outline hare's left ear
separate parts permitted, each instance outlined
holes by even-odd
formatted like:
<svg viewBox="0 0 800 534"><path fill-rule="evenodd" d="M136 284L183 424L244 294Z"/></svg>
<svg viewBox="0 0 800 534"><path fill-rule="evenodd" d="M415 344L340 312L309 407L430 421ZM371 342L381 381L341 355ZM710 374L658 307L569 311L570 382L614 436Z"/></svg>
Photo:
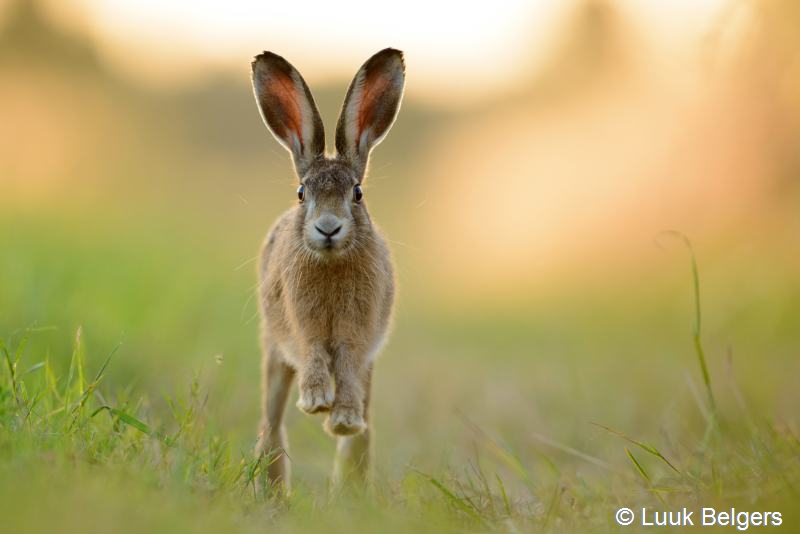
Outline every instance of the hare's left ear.
<svg viewBox="0 0 800 534"><path fill-rule="evenodd" d="M366 166L371 149L381 141L392 125L399 109L404 87L405 71L402 51L387 48L374 55L359 69L348 90L337 125L335 143L338 154L344 157L363 170Z"/></svg>
<svg viewBox="0 0 800 534"><path fill-rule="evenodd" d="M252 78L254 91L259 109L266 124L277 140L291 152L296 169L301 178L312 161L324 155L325 143L324 129L321 118L309 89L299 72L285 59L271 52L264 52L255 58L252 64L253 73Z"/></svg>

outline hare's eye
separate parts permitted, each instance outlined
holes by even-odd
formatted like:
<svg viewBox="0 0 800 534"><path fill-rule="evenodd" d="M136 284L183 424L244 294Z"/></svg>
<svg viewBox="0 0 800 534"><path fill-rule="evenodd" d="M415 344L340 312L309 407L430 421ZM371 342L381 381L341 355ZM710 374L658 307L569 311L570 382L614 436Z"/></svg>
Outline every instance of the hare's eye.
<svg viewBox="0 0 800 534"><path fill-rule="evenodd" d="M304 202L305 193L305 189L303 184L302 184L298 187L297 191L297 195L300 202Z"/></svg>
<svg viewBox="0 0 800 534"><path fill-rule="evenodd" d="M357 184L354 188L354 199L356 202L360 202L362 200L363 196L363 192L361 186Z"/></svg>

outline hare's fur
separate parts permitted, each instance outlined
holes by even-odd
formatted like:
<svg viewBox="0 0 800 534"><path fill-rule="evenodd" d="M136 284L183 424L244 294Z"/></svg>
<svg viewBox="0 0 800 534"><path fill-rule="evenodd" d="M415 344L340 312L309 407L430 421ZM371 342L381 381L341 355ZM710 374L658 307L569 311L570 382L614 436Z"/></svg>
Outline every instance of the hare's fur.
<svg viewBox="0 0 800 534"><path fill-rule="evenodd" d="M402 62L400 52L387 50L377 54L360 70L348 94L337 138L338 155L328 156L320 149L318 131L321 125L309 91L297 72L278 56L263 54L254 61L254 86L264 120L279 140L291 150L306 199L284 213L271 229L261 250L259 270L259 298L262 315L263 383L263 416L257 453L269 455L268 478L288 488L290 480L286 438L283 422L284 409L295 376L299 387L298 408L309 414L327 412L324 428L339 439L334 477L365 479L369 461L370 435L368 414L373 361L388 333L395 290L392 261L387 243L369 217L365 202L354 197L353 191L363 180L369 151L390 126L399 105L399 95L389 94L378 105L393 104L391 120L374 123L375 131L363 130L341 131L364 123L364 117L346 117L348 103L372 120L381 111L363 110L370 102L353 101L360 90L357 77L373 79L396 75L396 63L377 64L387 72L374 68L376 59ZM284 75L296 92L289 95L290 105L284 109L283 85L277 94L267 93L273 78ZM363 144L346 147L347 137ZM363 152L365 138L370 145ZM376 90L386 90L379 82Z"/></svg>

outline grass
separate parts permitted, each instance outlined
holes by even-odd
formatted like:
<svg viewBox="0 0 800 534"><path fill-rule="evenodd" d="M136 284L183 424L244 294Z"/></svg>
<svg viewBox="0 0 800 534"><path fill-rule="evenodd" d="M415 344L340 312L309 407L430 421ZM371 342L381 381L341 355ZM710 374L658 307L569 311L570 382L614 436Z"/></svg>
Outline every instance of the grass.
<svg viewBox="0 0 800 534"><path fill-rule="evenodd" d="M668 231L663 234L678 238L686 247L690 256L694 307L695 314L692 329L692 339L701 372L709 403L710 411L712 417L709 427L712 427L716 416L716 403L711 385L711 380L701 339L702 321L700 290L700 280L696 257L692 243L686 235L677 231Z"/></svg>
<svg viewBox="0 0 800 534"><path fill-rule="evenodd" d="M156 401L134 384L106 383L121 347L115 346L99 359L89 358L81 328L75 334L66 369L53 363L63 358L29 348L28 342L47 334L48 329L28 328L2 342L3 373L0 379L0 511L11 532L58 531L173 532L263 531L267 524L271 531L432 531L543 531L564 532L617 529L612 516L618 507L670 510L707 507L782 511L785 525L800 525L800 442L794 422L758 416L732 378L728 381L736 402L716 405L711 388L711 376L700 339L700 298L697 265L689 240L685 240L691 254L696 316L693 339L712 418L702 418L709 410L701 401L672 403L672 424L661 421L658 440L636 436L638 425L619 429L602 420L569 428L583 439L560 440L529 428L524 405L511 411L517 422L509 438L499 434L497 421L476 421L464 410L457 415L465 439L456 441L436 463L425 457L388 471L379 464L370 491L338 493L323 480L300 476L291 496L274 495L262 480L266 460L252 457L252 440L232 439L224 430L223 413L211 400L229 385L206 383L196 374L183 394L169 394ZM643 418L660 421L659 401L645 393L635 399ZM318 440L300 432L296 421L289 434L302 445L296 459L308 454L302 442ZM414 421L399 429L386 429L389 452L395 435L414 432ZM442 422L429 413L430 424Z"/></svg>

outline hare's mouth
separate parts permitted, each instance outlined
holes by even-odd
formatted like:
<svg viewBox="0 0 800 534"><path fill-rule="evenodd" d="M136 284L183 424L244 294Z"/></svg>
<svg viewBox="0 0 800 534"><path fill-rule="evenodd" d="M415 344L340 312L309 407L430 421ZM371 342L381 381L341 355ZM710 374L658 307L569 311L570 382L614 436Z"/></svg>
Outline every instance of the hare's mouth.
<svg viewBox="0 0 800 534"><path fill-rule="evenodd" d="M351 246L351 239L339 240L334 240L330 238L322 240L305 240L305 244L307 249L320 258L327 259L339 257L345 254Z"/></svg>

